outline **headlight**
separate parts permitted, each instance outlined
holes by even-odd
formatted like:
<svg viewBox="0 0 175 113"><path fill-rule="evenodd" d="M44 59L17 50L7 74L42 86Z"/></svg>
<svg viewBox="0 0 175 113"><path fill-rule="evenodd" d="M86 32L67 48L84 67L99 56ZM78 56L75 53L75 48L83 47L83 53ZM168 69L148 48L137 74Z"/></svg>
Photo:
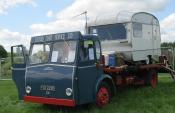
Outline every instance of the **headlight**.
<svg viewBox="0 0 175 113"><path fill-rule="evenodd" d="M66 90L66 94L67 96L71 96L72 94L72 89L71 88L67 88Z"/></svg>
<svg viewBox="0 0 175 113"><path fill-rule="evenodd" d="M25 90L26 88L26 92L28 95L31 91L31 87L30 86L26 86Z"/></svg>

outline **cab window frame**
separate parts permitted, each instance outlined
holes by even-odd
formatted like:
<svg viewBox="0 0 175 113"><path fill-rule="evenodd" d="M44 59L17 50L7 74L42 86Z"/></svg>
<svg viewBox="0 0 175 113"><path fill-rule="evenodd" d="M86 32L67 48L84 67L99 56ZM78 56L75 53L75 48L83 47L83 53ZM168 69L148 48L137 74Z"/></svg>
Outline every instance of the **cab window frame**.
<svg viewBox="0 0 175 113"><path fill-rule="evenodd" d="M77 50L79 43L79 41L75 40L65 40L68 41L75 41L76 42L75 53L75 57L73 62L64 63L54 62L50 61L52 60L52 56L53 48L54 44L58 42L65 42L62 40L58 40L60 41L52 42L51 45L51 50L49 62L53 64L62 65L75 65L77 60L77 52L78 54Z"/></svg>
<svg viewBox="0 0 175 113"><path fill-rule="evenodd" d="M29 54L27 61L27 64L32 66L33 65L37 65L46 64L50 63L50 58L51 54L50 54L52 50L52 43L50 42L46 42L44 43L35 43L31 44ZM32 53L34 45L48 45L50 50L50 53L49 51L47 62L37 63L31 63L30 57Z"/></svg>
<svg viewBox="0 0 175 113"><path fill-rule="evenodd" d="M80 65L84 63L89 63L97 61L96 60L96 55L95 44L94 40L90 39L83 39L85 40L80 40L78 46L79 44L78 48L79 46L78 55L77 53L78 59L78 63L79 61ZM93 43L92 48L93 46L94 59L92 60L91 61L88 57L88 59L83 61L82 59L81 61L80 55L80 51L82 50L80 50L82 45L81 44L82 42L84 47L84 42L87 41L92 41ZM88 53L88 55L89 55L89 54Z"/></svg>
<svg viewBox="0 0 175 113"><path fill-rule="evenodd" d="M95 58L97 62L100 62L101 60L102 51L101 48L101 44L99 40L94 40L95 46ZM97 55L97 47L96 43L98 43L98 48L100 53L99 54L99 58Z"/></svg>
<svg viewBox="0 0 175 113"><path fill-rule="evenodd" d="M24 46L20 45L16 46L12 46L11 50L12 52L11 51L12 56L11 54L12 58L11 56L12 65L19 65L26 64L26 58L24 50ZM24 62L20 62L20 63L15 61L15 57L16 57L14 54L14 48L21 48L21 56L19 57L22 57L23 61Z"/></svg>

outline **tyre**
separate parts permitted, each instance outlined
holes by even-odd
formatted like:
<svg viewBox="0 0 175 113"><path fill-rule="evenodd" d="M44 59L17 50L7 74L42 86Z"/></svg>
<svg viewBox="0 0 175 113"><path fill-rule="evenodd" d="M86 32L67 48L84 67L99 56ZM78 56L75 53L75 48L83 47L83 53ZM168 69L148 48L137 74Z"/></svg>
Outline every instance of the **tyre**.
<svg viewBox="0 0 175 113"><path fill-rule="evenodd" d="M105 82L103 82L99 85L98 90L96 94L96 105L101 108L109 104L109 103L111 99L111 93L109 85Z"/></svg>
<svg viewBox="0 0 175 113"><path fill-rule="evenodd" d="M146 85L148 85L154 88L156 87L158 83L158 79L157 72L154 70L150 70L147 75L146 78L145 83L146 81Z"/></svg>

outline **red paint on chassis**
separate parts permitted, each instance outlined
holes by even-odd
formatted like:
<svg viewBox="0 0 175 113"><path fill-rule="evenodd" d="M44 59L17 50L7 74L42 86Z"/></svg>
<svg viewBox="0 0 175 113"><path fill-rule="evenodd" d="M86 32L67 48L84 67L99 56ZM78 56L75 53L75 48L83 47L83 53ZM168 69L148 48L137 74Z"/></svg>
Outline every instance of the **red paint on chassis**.
<svg viewBox="0 0 175 113"><path fill-rule="evenodd" d="M152 75L151 81L151 85L154 89L157 85L157 80L158 82L157 75L155 73L154 75Z"/></svg>
<svg viewBox="0 0 175 113"><path fill-rule="evenodd" d="M76 100L63 99L49 98L40 97L30 96L24 96L24 101L37 103L50 104L55 105L68 106L72 107L76 106L75 101Z"/></svg>

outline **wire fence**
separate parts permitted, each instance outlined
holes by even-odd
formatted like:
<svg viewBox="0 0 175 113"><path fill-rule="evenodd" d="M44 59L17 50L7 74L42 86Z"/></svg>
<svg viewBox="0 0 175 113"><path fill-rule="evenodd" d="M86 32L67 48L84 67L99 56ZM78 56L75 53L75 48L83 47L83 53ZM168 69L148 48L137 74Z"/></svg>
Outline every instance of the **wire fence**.
<svg viewBox="0 0 175 113"><path fill-rule="evenodd" d="M11 57L6 57L8 58L0 58L0 80L11 80L12 79L12 75L11 64Z"/></svg>
<svg viewBox="0 0 175 113"><path fill-rule="evenodd" d="M0 80L12 80L12 76L11 63L11 57L6 57L8 58L0 58ZM167 47L163 47L165 48L161 48L161 54L167 56L168 59L173 68L175 69L175 48Z"/></svg>
<svg viewBox="0 0 175 113"><path fill-rule="evenodd" d="M166 56L167 57L170 64L173 68L174 70L175 68L175 48L173 47L162 47L161 50L161 54Z"/></svg>

